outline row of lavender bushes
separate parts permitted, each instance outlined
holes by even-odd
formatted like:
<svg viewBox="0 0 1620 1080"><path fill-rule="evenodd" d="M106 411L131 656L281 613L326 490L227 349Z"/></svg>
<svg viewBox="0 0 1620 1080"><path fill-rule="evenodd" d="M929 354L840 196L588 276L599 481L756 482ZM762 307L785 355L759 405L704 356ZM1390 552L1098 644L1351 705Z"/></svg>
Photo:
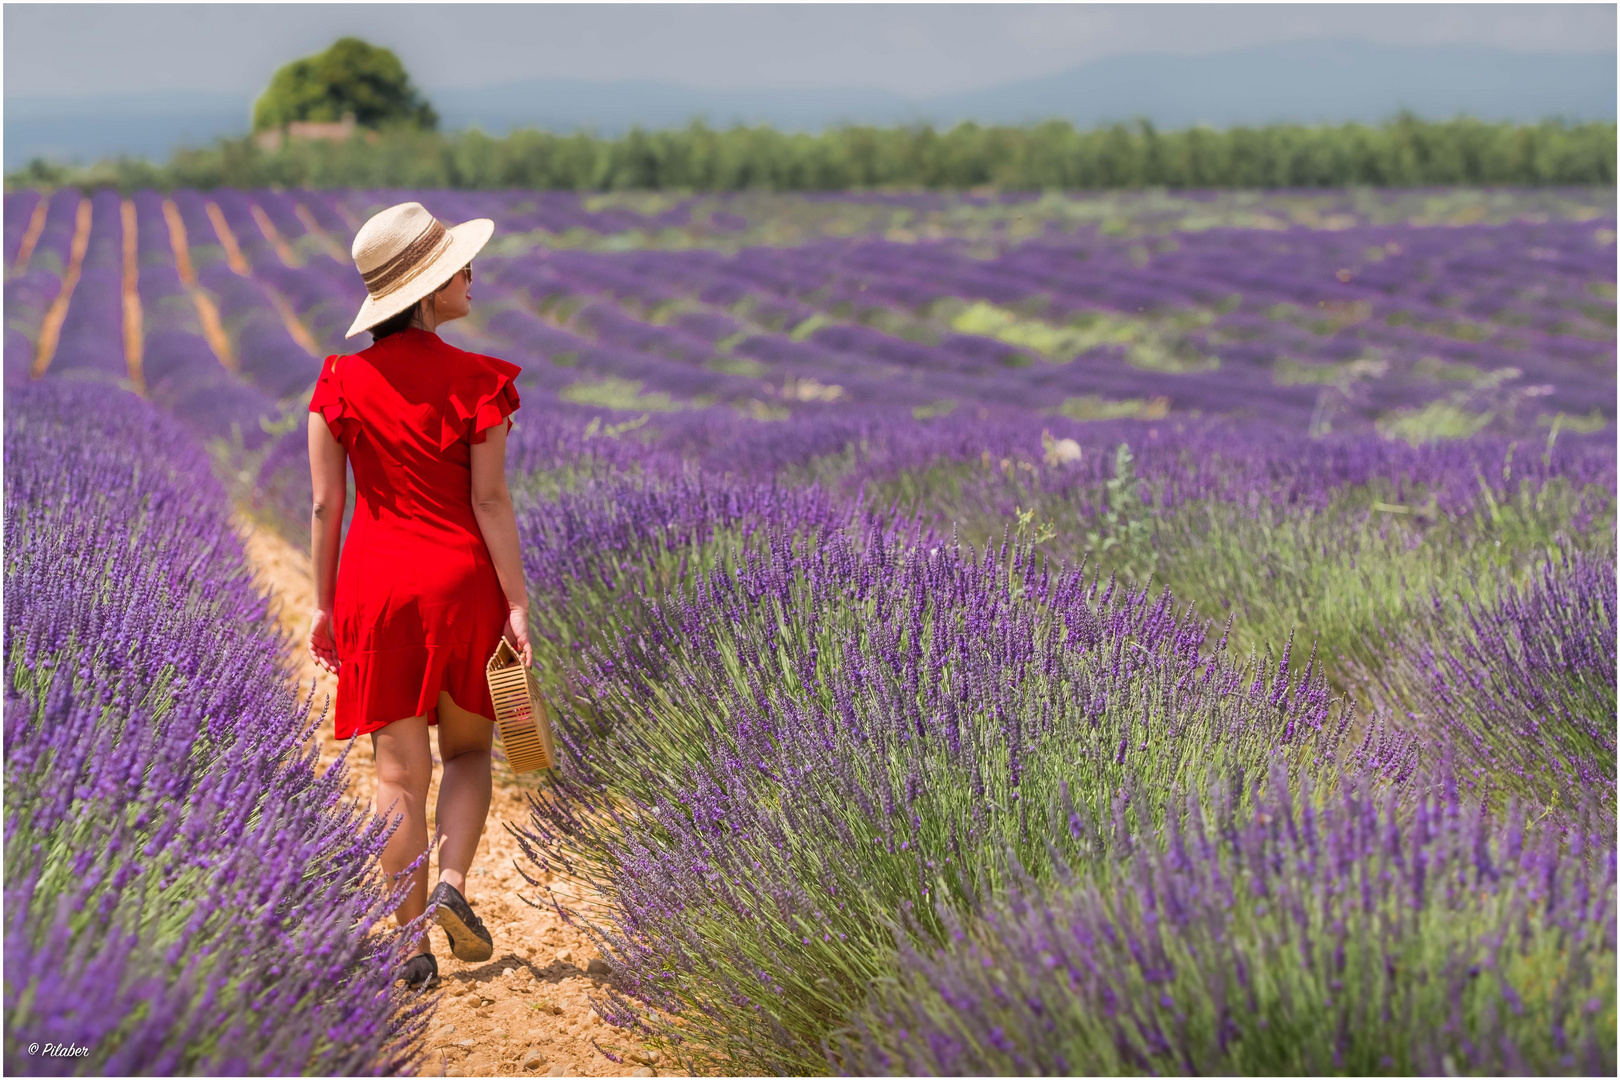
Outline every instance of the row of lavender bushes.
<svg viewBox="0 0 1620 1080"><path fill-rule="evenodd" d="M1364 783L1398 796L1393 828L1408 829L1429 791L1418 757L1450 753L1457 734L1386 709L1357 709L1325 679L1331 658L1276 638L1282 653L1232 655L1227 635L1166 594L1040 561L1034 534L972 549L942 537L890 481L907 476L905 441L956 438L1017 452L1017 431L858 433L846 415L829 437L805 424L781 425L761 468L703 427L666 427L638 478L595 476L526 505L521 531L542 634L569 672L559 706L567 763L562 784L539 803L524 839L535 862L591 877L615 905L600 942L615 964L615 995L601 1007L699 1069L769 1073L884 1071L848 1026L880 986L952 941L949 926L1072 873L1099 889L1129 891L1135 850L1149 860L1176 805L1169 793L1194 788L1212 763L1261 778L1280 764L1289 783L1315 779L1321 806ZM1143 518L1147 523L1187 505L1231 507L1242 522L1274 512L1347 530L1383 498L1437 506L1427 539L1439 550L1442 520L1480 530L1517 504L1530 526L1497 531L1519 568L1562 539L1612 551L1612 527L1589 509L1612 501L1613 456L1580 442L1556 445L1517 478L1490 441L1448 448L1325 445L1337 468L1234 436L1204 436L1230 466L1185 470L1187 446L1148 455L1138 500L1159 500L1154 477L1186 485L1187 498ZM1487 1071L1527 1060L1555 1072L1613 1057L1613 1041L1587 1036L1576 1058L1551 1035L1450 1058ZM1120 456L1101 430L1084 452L1098 458L1084 527L1117 510ZM1595 726L1614 725L1612 659L1575 672ZM1063 477L1025 449L1026 470L995 466L967 483L999 499L1015 477ZM1407 1025L1404 1047L1367 1067L1394 1073L1430 1062L1422 1026ZM1395 581L1390 611L1430 605L1417 585L1441 579L1432 562ZM1089 1061L1103 1071L1205 1067L1171 1055ZM1583 787L1574 775L1562 779L1564 843ZM1251 783L1233 811L1252 823L1270 789ZM1586 585L1590 603L1613 605L1613 576ZM1613 985L1589 980L1586 999L1612 1011ZM1543 1008L1525 1023L1544 1034L1568 1025ZM808 489L787 480L794 470L831 465ZM1495 543L1488 560L1445 565L1453 577L1496 565ZM1572 621L1591 643L1604 634L1602 619ZM1002 1056L988 1071L1039 1071ZM1548 800L1524 799L1526 813L1545 818ZM1608 744L1608 806L1613 806L1613 742ZM1408 979L1399 992L1428 1000ZM654 1021L649 1004L678 1018Z"/></svg>
<svg viewBox="0 0 1620 1080"><path fill-rule="evenodd" d="M1008 845L1025 867L1050 868L1055 841L1067 857L1106 864L1110 845L1065 823L1082 817L1124 834L1155 828L1153 795L1216 761L1261 771L1278 761L1300 776L1363 766L1396 783L1411 767L1407 745L1370 730L1352 730L1354 715L1330 695L1317 663L1233 656L1166 593L1132 592L1079 570L1052 573L1024 543L978 554L925 535L826 533L796 544L790 528L773 527L765 544L620 621L610 646L588 650L576 695L560 709L570 765L561 788L540 804L524 843L536 862L589 876L616 905L613 926L601 935L622 995L604 1007L612 1020L640 1027L697 1068L777 1074L825 1071L823 1042L893 963L893 915L939 902L968 908L1004 887ZM632 999L677 1013L685 1022L670 1027L642 1018ZM925 921L925 940L941 936L939 923Z"/></svg>
<svg viewBox="0 0 1620 1080"><path fill-rule="evenodd" d="M1123 861L1110 881L1070 873L1050 888L1027 877L986 905L971 922L943 910L948 940L942 949L921 951L899 938L900 961L837 1040L840 1067L854 1075L1203 1074L1270 1075L1613 1075L1615 1067L1615 863L1613 810L1596 809L1569 831L1528 820L1523 803L1489 816L1439 769L1436 783L1409 800L1356 783L1323 794L1278 773L1247 814L1238 810L1226 775L1171 800L1168 826L1156 844Z"/></svg>
<svg viewBox="0 0 1620 1080"><path fill-rule="evenodd" d="M1573 769L1559 770L1558 746L1505 723L1528 704L1507 695L1477 699L1486 746L1467 744L1467 721L1442 713L1407 729L1348 738L1349 712L1311 669L1291 683L1287 656L1273 666L1232 663L1168 606L1083 588L1017 595L1028 550L979 561L832 537L795 554L784 539L734 573L719 569L592 658L584 690L563 716L571 768L523 837L537 863L591 876L615 906L600 940L617 973L605 1013L703 1070L773 1073L1447 1072L1606 1074L1613 1071L1615 932L1612 738ZM1613 727L1612 578L1589 563L1572 575L1550 565L1525 596L1509 588L1485 623L1518 627L1475 648L1469 658L1573 705L1584 733ZM1541 752L1556 790L1482 798L1479 769L1495 743L1522 758ZM1194 840L1181 834L1179 790L1225 807ZM1447 771L1414 771L1418 751ZM646 1004L680 1018L655 1021Z"/></svg>
<svg viewBox="0 0 1620 1080"><path fill-rule="evenodd" d="M1567 545L1540 564L1522 586L1500 573L1449 594L1434 589L1426 603L1409 606L1410 619L1383 663L1356 669L1356 680L1371 708L1422 735L1433 751L1454 754L1463 788L1498 809L1514 798L1541 815L1564 819L1590 801L1613 819L1616 808L1616 575L1613 549L1590 551Z"/></svg>
<svg viewBox="0 0 1620 1080"><path fill-rule="evenodd" d="M100 383L63 379L8 389L5 434L5 1069L11 1074L390 1074L408 1066L427 1017L393 990L393 902L375 873L389 827L347 803L342 765L320 775L306 740L322 718L297 694L280 661L281 642L265 600L254 589L209 460L181 425L132 395ZM32 1043L86 1046L85 1057L29 1055Z"/></svg>
<svg viewBox="0 0 1620 1080"><path fill-rule="evenodd" d="M1259 649L1302 627L1316 640L1335 686L1349 688L1351 663L1377 664L1415 589L1461 587L1471 575L1507 572L1519 581L1562 542L1612 547L1615 465L1612 440L1566 433L1537 443L1488 438L1413 447L1367 436L1312 439L1217 423L1192 425L1134 423L1097 425L1074 441L1075 461L1053 462L1054 437L1015 432L1004 447L966 437L930 456L922 439L896 441L850 467L844 483L859 482L880 502L891 500L979 544L995 538L1007 521L1023 513L1045 528L1041 551L1055 558L1090 557L1134 580L1162 580L1209 618L1235 617L1235 641Z"/></svg>

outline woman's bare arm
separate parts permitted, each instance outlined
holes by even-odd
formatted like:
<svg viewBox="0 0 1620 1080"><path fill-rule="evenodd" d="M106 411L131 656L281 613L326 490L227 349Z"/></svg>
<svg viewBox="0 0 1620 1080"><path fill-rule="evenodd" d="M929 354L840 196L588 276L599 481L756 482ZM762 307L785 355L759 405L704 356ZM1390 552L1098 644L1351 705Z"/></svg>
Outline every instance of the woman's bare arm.
<svg viewBox="0 0 1620 1080"><path fill-rule="evenodd" d="M472 506L510 610L528 612L529 602L521 560L515 516L505 475L507 432L506 424L499 424L487 430L485 441L471 444L471 496Z"/></svg>
<svg viewBox="0 0 1620 1080"><path fill-rule="evenodd" d="M308 439L313 494L311 518L311 549L317 600L309 637L309 650L316 663L331 672L336 673L338 662L331 626L347 490L347 456L344 447L332 434L322 414L312 413L309 420Z"/></svg>

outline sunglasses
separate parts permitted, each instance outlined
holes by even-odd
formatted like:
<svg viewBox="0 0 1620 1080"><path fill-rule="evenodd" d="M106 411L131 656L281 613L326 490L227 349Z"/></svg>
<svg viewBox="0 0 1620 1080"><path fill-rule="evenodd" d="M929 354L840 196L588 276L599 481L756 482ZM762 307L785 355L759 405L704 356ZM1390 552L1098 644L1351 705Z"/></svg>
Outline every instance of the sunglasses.
<svg viewBox="0 0 1620 1080"><path fill-rule="evenodd" d="M473 279L472 263L469 263L456 273L459 274L465 272L469 287ZM450 287L454 280L454 274L451 279L446 280L442 286L436 291L442 291Z"/></svg>

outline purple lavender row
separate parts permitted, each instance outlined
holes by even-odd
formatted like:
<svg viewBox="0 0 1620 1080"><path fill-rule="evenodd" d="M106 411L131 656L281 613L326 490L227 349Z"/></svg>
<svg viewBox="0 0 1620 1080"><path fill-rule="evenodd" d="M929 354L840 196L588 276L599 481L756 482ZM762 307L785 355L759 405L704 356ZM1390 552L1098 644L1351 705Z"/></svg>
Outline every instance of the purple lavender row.
<svg viewBox="0 0 1620 1080"><path fill-rule="evenodd" d="M1493 436L1412 446L1367 435L1337 435L1316 439L1215 421L1192 423L1095 422L1084 424L1056 418L1040 421L1054 439L1073 438L1078 458L1056 464L1046 457L1041 433L1026 421L953 414L921 424L896 425L863 433L865 450L844 482L853 485L945 464L1018 462L1018 482L1010 484L1001 468L983 470L984 497L1010 502L1031 492L1071 498L1084 513L1113 473L1113 449L1123 441L1130 444L1146 504L1163 511L1191 501L1210 499L1256 508L1263 502L1275 507L1323 508L1346 489L1374 487L1392 505L1425 504L1432 496L1439 511L1462 514L1477 504L1482 486L1500 500L1527 484L1533 493L1554 479L1565 479L1578 491L1591 487L1612 496L1616 488L1616 458L1612 441L1602 433L1560 435L1548 450Z"/></svg>
<svg viewBox="0 0 1620 1080"><path fill-rule="evenodd" d="M503 312L489 324L524 348L574 354L598 367L610 360L614 372L634 369L652 385L689 399L707 396L733 401L769 398L794 380L814 380L839 387L838 400L850 399L870 404L922 405L946 393L1018 407L1031 405L1030 380L997 367L991 370L1011 385L1004 386L981 379L963 379L950 370L954 355L888 337L859 326L828 328L807 342L748 328L720 311L690 312L677 316L671 326L650 325L631 318L610 300L588 303L571 316L568 329L550 326L519 329L529 312ZM534 257L507 260L487 259L493 283L532 299L588 290L606 298L621 295L610 275L575 276L572 269L547 269ZM748 301L749 317L790 326L815 316L814 309L783 298ZM748 296L742 283L727 283L703 291L704 301L735 303ZM1002 344L959 335L950 347L1002 356L1009 351ZM729 362L720 355L719 341L732 336L743 339ZM673 294L638 288L637 299L654 302L672 299ZM753 371L751 377L727 374L727 365ZM636 352L649 359L637 363L626 356ZM1087 390L1097 390L1095 381L1085 381ZM1308 405L1309 394L1295 394Z"/></svg>
<svg viewBox="0 0 1620 1080"><path fill-rule="evenodd" d="M293 339L278 312L271 306L258 282L237 275L222 262L214 262L199 273L197 282L215 298L222 322L231 341L240 377L265 398L267 410L278 400L308 393L319 373L320 360L312 356Z"/></svg>
<svg viewBox="0 0 1620 1080"><path fill-rule="evenodd" d="M75 229L77 210L81 195L76 188L63 188L50 195L46 221L29 259L29 268L49 269L59 276L66 272L70 256L71 243ZM17 244L21 243L21 236L17 236Z"/></svg>
<svg viewBox="0 0 1620 1080"><path fill-rule="evenodd" d="M1554 480L1597 495L1581 520L1588 520L1616 490L1613 442L1602 435L1562 434L1545 455L1496 437L1413 446L1366 436L1280 437L1212 420L1200 423L1078 422L1059 417L1034 422L1017 414L979 416L965 411L925 422L913 421L908 410L838 403L765 424L720 407L654 414L623 439L587 436L587 422L614 414L557 399L557 371L530 362L521 381L528 421L520 419L512 440L512 475L569 472L576 455L592 469L633 471L650 478L679 478L687 468L749 482L768 483L825 472L824 481L846 495L938 468L967 470L957 508L978 506L988 518L1005 518L1035 499L1064 501L1084 520L1102 509L1106 484L1113 476L1113 451L1122 441L1131 444L1146 505L1164 511L1192 501L1217 500L1258 510L1262 505L1302 511L1325 508L1350 489L1369 489L1392 505L1427 506L1446 513L1470 513L1479 503L1481 483L1500 501L1528 483L1533 493ZM295 535L306 511L308 478L302 434L295 432L265 465L259 486L284 492L282 511ZM526 315L532 349L550 354L560 345L586 346ZM1051 458L1052 444L1069 438L1077 461ZM520 356L525 338L512 334L513 349L490 349L498 355Z"/></svg>
<svg viewBox="0 0 1620 1080"><path fill-rule="evenodd" d="M447 339L473 351L490 352L517 363L525 369L517 385L527 394L543 379L565 385L577 381L595 383L606 377L632 381L658 389L674 389L684 397L732 400L759 395L759 385L752 380L671 360L661 355L606 344L554 326L529 309L502 271L499 257L483 260L488 278L480 278L478 330L458 325L447 327ZM563 375L554 369L562 366L579 368L577 375Z"/></svg>
<svg viewBox="0 0 1620 1080"><path fill-rule="evenodd" d="M564 649L581 649L597 625L582 610L568 623L568 606L591 594L654 597L706 570L703 546L732 531L741 545L773 528L801 535L824 535L844 528L879 527L879 520L859 504L833 499L819 489L734 482L698 473L679 476L666 466L664 473L632 477L621 474L589 479L552 500L531 502L519 509L518 522L526 578L534 595L546 597L547 612L540 616L542 634ZM546 447L528 439L512 455L518 469L533 470ZM574 440L568 462L578 468L586 449Z"/></svg>
<svg viewBox="0 0 1620 1080"><path fill-rule="evenodd" d="M262 447L267 438L260 419L275 414L275 400L257 386L230 373L207 341L191 294L181 280L159 195L142 191L131 198L136 208L138 288L142 306L142 366L148 397L202 439L220 438L230 441L239 436L245 449ZM231 311L221 305L229 327L238 326ZM239 344L247 336L239 331L236 339ZM218 263L208 263L211 272Z"/></svg>
<svg viewBox="0 0 1620 1080"><path fill-rule="evenodd" d="M62 378L94 378L127 385L129 370L124 347L122 285L122 229L119 194L111 189L102 189L91 195L91 229L79 279L75 287L47 375Z"/></svg>
<svg viewBox="0 0 1620 1080"><path fill-rule="evenodd" d="M1427 795L1412 810L1357 786L1319 797L1276 776L1252 813L1239 813L1224 777L1184 802L1165 834L1108 875L1045 890L1027 881L989 902L973 925L944 911L944 948L917 950L901 939L899 969L831 1046L827 1065L847 1075L1611 1075L1615 1072L1615 867L1613 817L1567 836L1528 824L1522 811L1489 816L1451 791Z"/></svg>
<svg viewBox="0 0 1620 1080"><path fill-rule="evenodd" d="M216 193L216 200L255 276L279 292L306 323L323 355L347 350L343 334L365 297L364 288L352 266L345 268L325 258L297 267L286 267L253 218L247 198L240 192L225 190ZM309 379L311 385L319 369L319 360L314 358Z"/></svg>
<svg viewBox="0 0 1620 1080"><path fill-rule="evenodd" d="M1505 578L1471 598L1434 596L1427 612L1415 612L1411 627L1391 641L1390 660L1378 670L1359 673L1373 701L1438 748L1459 757L1464 786L1497 804L1512 796L1559 820L1590 799L1613 815L1616 801L1616 581L1613 554L1566 549L1555 559L1547 559L1521 588Z"/></svg>
<svg viewBox="0 0 1620 1080"><path fill-rule="evenodd" d="M1397 779L1411 764L1399 741L1356 747L1344 738L1351 714L1329 696L1317 664L1240 662L1205 640L1206 629L1170 600L1042 566L1025 545L974 555L902 522L858 539L843 529L797 539L790 528L772 526L732 564L691 576L667 597L611 616L609 644L586 651L559 723L568 752L565 787L536 811L524 850L540 864L591 872L613 906L603 944L622 996L682 1012L681 1038L728 1054L731 1067L770 1076L822 1068L820 1039L884 968L889 919L906 905L965 904L996 885L1003 844L1030 864L1046 861L1070 810L1059 801L1060 780L1100 818L1124 811L1120 791L1169 790L1216 761L1325 770L1370 754ZM607 830L583 832L577 814L608 810L603 785L630 801ZM621 997L607 1017L636 1026L636 1009Z"/></svg>
<svg viewBox="0 0 1620 1080"><path fill-rule="evenodd" d="M290 686L273 617L253 586L209 460L181 426L130 394L73 380L45 380L7 392L5 636L7 679L5 709L7 1030L5 1069L12 1074L266 1073L390 1074L401 1067L426 1018L391 989L394 930L380 927L395 899L370 879L388 828L344 805L344 764L321 775L305 742L319 722ZM90 1047L88 1059L53 1058L26 1053L26 1035ZM97 438L83 437L92 415Z"/></svg>
<svg viewBox="0 0 1620 1080"><path fill-rule="evenodd" d="M269 438L260 419L274 415L275 403L267 394L224 369L198 328L190 297L172 266L143 271L143 302L149 304L144 363L149 398L204 440L217 438L232 442L239 437L245 450L261 448Z"/></svg>
<svg viewBox="0 0 1620 1080"><path fill-rule="evenodd" d="M1425 504L1432 494L1438 510L1463 513L1477 504L1482 483L1500 500L1528 482L1532 493L1554 479L1611 493L1617 488L1613 442L1604 436L1561 433L1550 449L1488 437L1415 446L1362 435L1281 437L1213 419L1200 422L1073 421L1062 417L1032 419L1020 414L961 411L924 422L882 407L840 404L773 423L760 423L723 408L653 415L639 434L680 459L689 459L706 470L761 482L846 455L836 481L849 495L872 483L935 467L982 465L984 497L1011 514L1014 502L1033 493L1069 498L1082 508L1095 500L1113 473L1113 452L1120 442L1130 443L1148 504L1164 511L1190 501L1213 499L1256 508L1263 502L1277 508L1323 509L1347 489L1373 487L1392 504ZM1072 438L1076 458L1054 459L1043 431L1054 441ZM1010 482L999 462L1006 458L1019 480Z"/></svg>
<svg viewBox="0 0 1620 1080"><path fill-rule="evenodd" d="M4 286L4 305L7 323L4 350L4 381L6 386L19 385L30 379L41 325L50 306L61 290L61 277L50 269L39 267L7 280Z"/></svg>
<svg viewBox="0 0 1620 1080"><path fill-rule="evenodd" d="M3 230L4 244L3 249L4 269L9 273L15 264L29 223L36 208L43 197L40 192L33 190L17 192L4 195L3 214Z"/></svg>
<svg viewBox="0 0 1620 1080"><path fill-rule="evenodd" d="M265 399L261 404L266 413L273 412L276 399L307 392L319 370L319 361L297 344L259 282L236 273L229 267L200 193L182 191L174 193L174 202L186 227L187 243L199 283L215 300L240 376L239 382ZM255 259L255 268L277 258L260 239L259 244L241 243L243 254ZM236 391L233 396L246 401L248 396ZM249 217L247 225L259 233Z"/></svg>
<svg viewBox="0 0 1620 1080"><path fill-rule="evenodd" d="M7 386L22 384L30 379L41 326L49 308L60 292L69 261L79 198L78 189L63 189L50 196L45 224L32 252L27 268L20 274L13 277L8 263L4 292L7 329L4 346L4 379Z"/></svg>
<svg viewBox="0 0 1620 1080"><path fill-rule="evenodd" d="M749 248L727 258L711 251L604 253L565 251L550 254L583 274L591 264L620 266L615 285L633 284L635 277L674 280L698 266L740 277L740 284L792 296L849 280L873 301L890 300L914 307L945 295L978 295L1003 303L1047 295L1061 317L1087 309L1072 306L1076 298L1126 311L1169 304L1192 306L1213 304L1249 287L1271 302L1289 300L1309 306L1366 299L1386 311L1456 319L1451 293L1473 294L1469 312L1483 318L1521 313L1513 305L1530 305L1525 314L1545 320L1544 333L1564 333L1563 321L1602 304L1587 286L1613 276L1604 247L1590 241L1590 225L1441 229L1381 228L1356 231L1356 243L1381 255L1379 262L1365 263L1365 254L1344 252L1318 232L1298 229L1282 234L1228 228L1179 236L1152 256L1142 245L1109 239L1021 245L989 263L967 256L960 243L914 244L822 241L789 249ZM1485 244L1495 263L1532 266L1538 286L1490 273L1456 255ZM1545 294L1550 284L1555 295L1541 301L1517 299L1520 293ZM1439 291L1413 287L1439 276ZM1424 299L1425 291L1446 303Z"/></svg>
<svg viewBox="0 0 1620 1080"><path fill-rule="evenodd" d="M1321 258L1319 234L1305 234L1303 244L1290 233L1285 247L1299 248L1307 264L1267 266L1270 277L1253 278L1256 264L1266 265L1269 261L1250 256L1243 247L1265 242L1268 234L1226 229L1219 235L1199 234L1176 241L1190 247L1202 243L1209 255L1187 286L1165 290L1161 285L1135 295L1118 294L1119 283L1148 279L1153 272L1126 264L1124 245L1115 245L1111 258L1092 258L1090 273L1080 274L1075 249L1042 251L1027 245L996 262L1008 300L1048 295L1056 305L1069 304L1069 315L1101 304L1129 312L1133 307L1193 306L1210 303L1236 293L1245 285L1255 287L1245 294L1244 308L1261 311L1278 297L1297 299L1306 305L1365 303L1368 290L1336 281L1335 257L1308 266L1309 258ZM1354 312L1350 324L1327 336L1303 332L1283 322L1240 310L1216 320L1212 327L1189 336L1203 351L1233 362L1263 363L1268 381L1272 364L1288 357L1341 361L1372 347L1388 347L1397 380L1428 352L1457 364L1516 364L1530 368L1530 379L1552 376L1589 390L1581 381L1589 372L1577 365L1607 351L1611 358L1607 377L1612 381L1612 348L1531 330L1521 334L1523 353L1419 333L1405 327L1386 327L1371 319L1379 313L1369 304L1368 310ZM1456 320L1456 311L1415 304L1411 283L1405 281L1393 300L1379 293L1377 298L1389 315L1446 325ZM926 275L912 287L939 289L953 284L947 265L930 256ZM1613 307L1583 290L1588 281L1602 281L1605 270L1594 264L1591 277L1578 282L1577 294L1588 307ZM995 295L991 282L976 279L953 282L970 295ZM1018 264L1045 256L1046 266L1036 264L1034 280L1019 282ZM1503 263L1534 263L1511 244L1501 243ZM1569 234L1570 245L1584 242L1600 257L1604 251L1581 233ZM1395 234L1410 244L1414 235L1443 230L1402 230ZM1253 349L1245 347L1242 337L1258 336ZM1440 238L1459 245L1458 236ZM1486 235L1480 239L1501 242L1501 238ZM912 257L923 267L921 252ZM1536 275L1544 276L1543 266L1536 266ZM1589 323L1608 334L1601 323ZM1576 405L1591 406L1583 397Z"/></svg>

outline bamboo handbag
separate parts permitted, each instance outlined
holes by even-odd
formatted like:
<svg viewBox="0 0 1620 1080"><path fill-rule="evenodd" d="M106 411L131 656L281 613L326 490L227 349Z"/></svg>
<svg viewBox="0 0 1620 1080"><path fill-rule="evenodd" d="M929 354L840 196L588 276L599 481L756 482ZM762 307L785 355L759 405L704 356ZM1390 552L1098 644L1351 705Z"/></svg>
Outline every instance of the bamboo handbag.
<svg viewBox="0 0 1620 1080"><path fill-rule="evenodd" d="M519 656L503 635L485 668L504 752L513 771L519 773L555 767L556 757L548 708L533 673L524 667Z"/></svg>

